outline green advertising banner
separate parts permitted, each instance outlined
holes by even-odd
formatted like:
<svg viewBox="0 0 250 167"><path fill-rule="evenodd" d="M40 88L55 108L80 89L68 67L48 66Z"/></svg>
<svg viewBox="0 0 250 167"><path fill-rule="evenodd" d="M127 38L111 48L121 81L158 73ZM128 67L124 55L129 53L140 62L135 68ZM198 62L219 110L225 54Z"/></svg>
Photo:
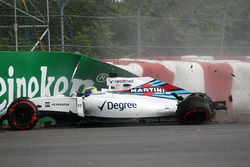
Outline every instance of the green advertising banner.
<svg viewBox="0 0 250 167"><path fill-rule="evenodd" d="M0 52L0 111L6 107L15 99L19 97L28 97L51 96L60 94L69 95L75 91L83 91L84 88L88 86L96 86L98 89L106 87L106 78L110 72L116 72L120 76L128 77L134 75L126 71L106 63L81 55L69 53L53 52Z"/></svg>

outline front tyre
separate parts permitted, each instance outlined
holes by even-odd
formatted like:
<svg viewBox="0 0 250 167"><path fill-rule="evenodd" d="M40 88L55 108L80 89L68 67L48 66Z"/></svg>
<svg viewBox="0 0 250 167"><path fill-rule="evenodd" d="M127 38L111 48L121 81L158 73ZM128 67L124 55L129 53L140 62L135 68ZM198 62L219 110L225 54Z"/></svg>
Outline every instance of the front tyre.
<svg viewBox="0 0 250 167"><path fill-rule="evenodd" d="M17 130L28 130L33 128L38 120L38 112L37 108L34 103L26 99L17 99L10 105L7 111L7 117L9 125L13 128Z"/></svg>
<svg viewBox="0 0 250 167"><path fill-rule="evenodd" d="M213 113L211 110L210 105L212 102L210 98L205 94L199 93L195 93L190 95L189 96L178 104L177 113L179 122L182 124L186 124L195 125L204 124L208 122L209 122L213 115L211 114Z"/></svg>

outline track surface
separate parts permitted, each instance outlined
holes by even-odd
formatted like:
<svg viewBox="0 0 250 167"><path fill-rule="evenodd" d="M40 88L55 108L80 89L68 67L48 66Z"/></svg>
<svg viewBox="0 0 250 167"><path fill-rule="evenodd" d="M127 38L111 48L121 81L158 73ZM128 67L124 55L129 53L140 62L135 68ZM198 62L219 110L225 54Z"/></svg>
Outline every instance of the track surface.
<svg viewBox="0 0 250 167"><path fill-rule="evenodd" d="M145 166L145 167L162 166L176 167L178 166L193 167L198 166L207 167L228 167L232 166L239 167L249 166L250 162L250 124L212 124L214 125L191 126L169 125L139 126L133 126L77 128L64 128L42 129L27 131L6 131L0 130L0 162L2 167L14 166L23 167L60 167L64 166L77 167L118 167Z"/></svg>

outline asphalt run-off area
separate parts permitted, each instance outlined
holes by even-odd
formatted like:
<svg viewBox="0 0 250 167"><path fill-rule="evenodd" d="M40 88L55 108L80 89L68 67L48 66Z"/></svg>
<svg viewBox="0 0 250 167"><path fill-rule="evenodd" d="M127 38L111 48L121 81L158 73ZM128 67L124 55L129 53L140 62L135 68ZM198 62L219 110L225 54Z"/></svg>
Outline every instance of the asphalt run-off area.
<svg viewBox="0 0 250 167"><path fill-rule="evenodd" d="M78 167L120 167L143 166L150 167L154 166L177 167L182 166L189 167L193 167L197 166L201 167L240 167L249 166L250 162L250 124L211 124L207 125L192 126L174 125L145 125L93 127L83 127L69 128L65 127L55 128L45 128L26 131L0 130L0 161L2 167L10 167L14 166L23 167L46 167L50 166L57 167L67 166Z"/></svg>

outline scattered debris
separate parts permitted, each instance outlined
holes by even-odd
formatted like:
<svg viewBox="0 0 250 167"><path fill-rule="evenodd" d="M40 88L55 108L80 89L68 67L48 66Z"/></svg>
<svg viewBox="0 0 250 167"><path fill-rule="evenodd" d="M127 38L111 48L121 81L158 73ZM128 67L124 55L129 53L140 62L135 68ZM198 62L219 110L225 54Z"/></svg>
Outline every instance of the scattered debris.
<svg viewBox="0 0 250 167"><path fill-rule="evenodd" d="M231 94L229 97L229 101L232 102L233 100L233 98Z"/></svg>

